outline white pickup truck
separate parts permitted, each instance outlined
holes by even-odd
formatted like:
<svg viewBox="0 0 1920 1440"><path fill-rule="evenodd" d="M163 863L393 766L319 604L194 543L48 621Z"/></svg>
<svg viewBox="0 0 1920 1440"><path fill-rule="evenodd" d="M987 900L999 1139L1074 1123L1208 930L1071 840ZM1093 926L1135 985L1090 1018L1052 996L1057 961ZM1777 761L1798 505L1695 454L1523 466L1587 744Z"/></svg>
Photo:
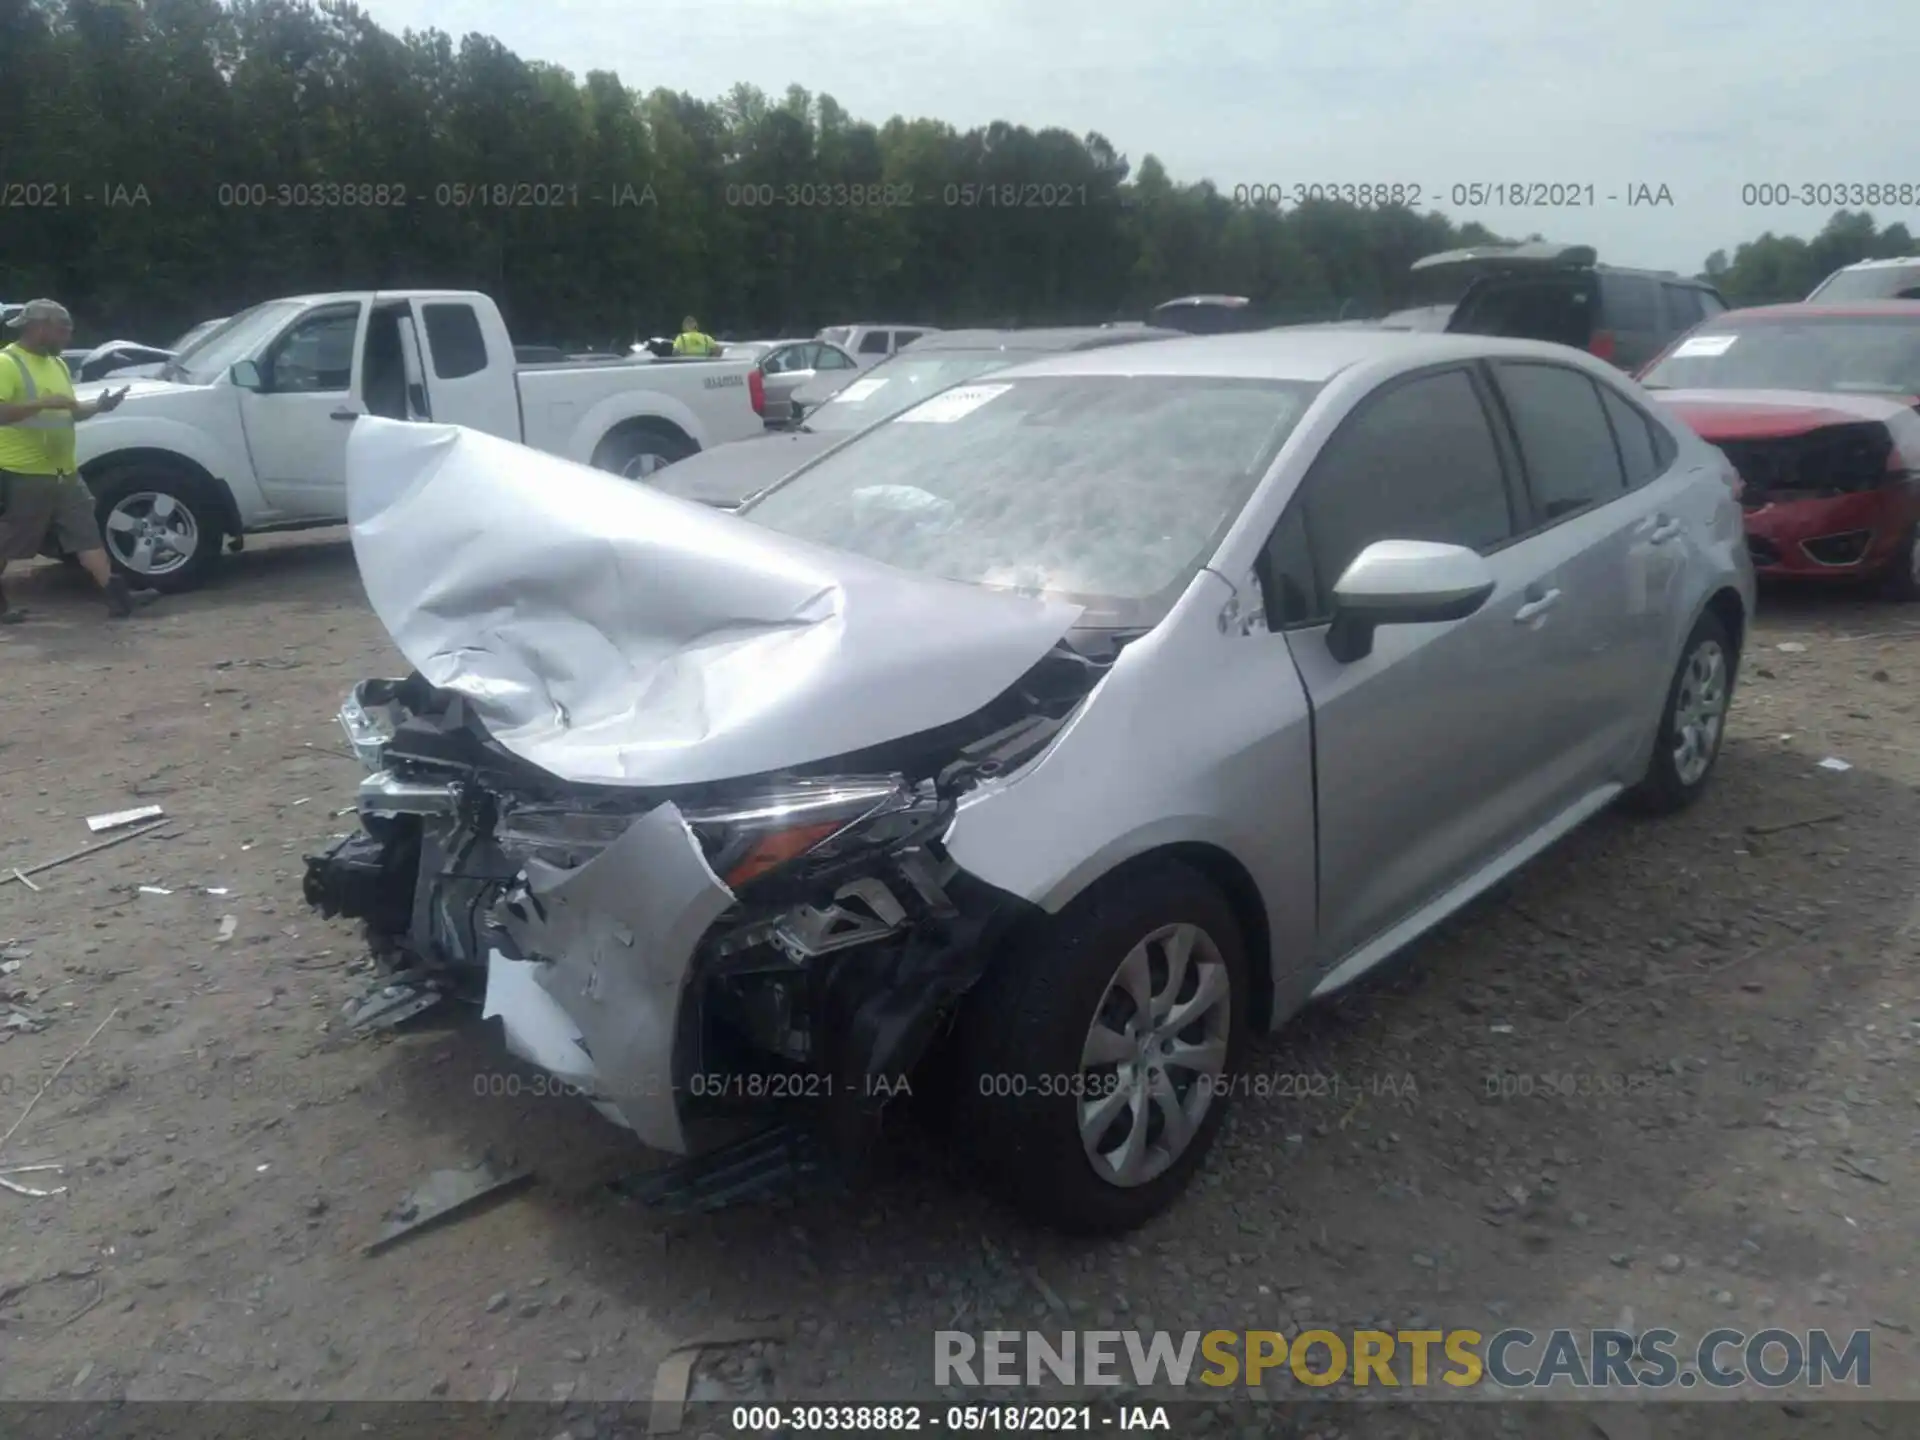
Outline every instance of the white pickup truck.
<svg viewBox="0 0 1920 1440"><path fill-rule="evenodd" d="M237 314L151 378L134 380L121 407L77 427L77 460L93 493L107 550L116 566L137 584L176 592L202 583L225 545L238 550L247 534L339 524L346 518L344 458L352 422L362 415L457 424L637 479L707 447L763 433L761 375L749 360L603 361L518 365L507 326L492 300L476 292L407 290L310 295L268 301ZM122 382L77 385L83 401Z"/></svg>

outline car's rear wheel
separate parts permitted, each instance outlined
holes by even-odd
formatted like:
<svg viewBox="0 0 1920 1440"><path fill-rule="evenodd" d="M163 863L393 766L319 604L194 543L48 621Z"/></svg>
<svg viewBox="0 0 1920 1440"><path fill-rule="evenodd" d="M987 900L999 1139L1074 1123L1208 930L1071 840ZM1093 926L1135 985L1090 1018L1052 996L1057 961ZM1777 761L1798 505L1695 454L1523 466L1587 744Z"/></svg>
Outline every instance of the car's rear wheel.
<svg viewBox="0 0 1920 1440"><path fill-rule="evenodd" d="M1882 578L1882 592L1888 599L1903 603L1911 603L1920 599L1920 523L1908 530Z"/></svg>
<svg viewBox="0 0 1920 1440"><path fill-rule="evenodd" d="M1670 686L1648 772L1626 797L1639 809L1649 813L1671 813L1692 804L1705 789L1721 749L1737 663L1736 649L1725 625L1716 614L1704 613L1687 640Z"/></svg>
<svg viewBox="0 0 1920 1440"><path fill-rule="evenodd" d="M601 441L592 458L592 466L635 480L648 481L666 467L697 452L698 446L681 432L665 425L638 423L617 430Z"/></svg>
<svg viewBox="0 0 1920 1440"><path fill-rule="evenodd" d="M1108 1234L1137 1227L1170 1205L1203 1162L1224 1117L1245 1035L1249 975L1241 931L1225 898L1203 875L1170 861L1133 868L1098 885L1004 956L969 998L960 1034L960 1127L988 1182L1027 1215L1062 1230Z"/></svg>

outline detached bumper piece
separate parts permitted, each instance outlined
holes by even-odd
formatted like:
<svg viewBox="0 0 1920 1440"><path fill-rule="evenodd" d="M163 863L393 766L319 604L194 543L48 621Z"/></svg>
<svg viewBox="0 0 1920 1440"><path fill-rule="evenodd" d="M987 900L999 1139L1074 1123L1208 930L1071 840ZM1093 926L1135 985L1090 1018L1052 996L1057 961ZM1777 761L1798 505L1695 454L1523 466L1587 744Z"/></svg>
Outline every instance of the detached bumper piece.
<svg viewBox="0 0 1920 1440"><path fill-rule="evenodd" d="M307 903L325 918L361 919L374 929L404 933L410 924L419 848L390 844L364 832L339 840L321 854L307 857L303 891Z"/></svg>

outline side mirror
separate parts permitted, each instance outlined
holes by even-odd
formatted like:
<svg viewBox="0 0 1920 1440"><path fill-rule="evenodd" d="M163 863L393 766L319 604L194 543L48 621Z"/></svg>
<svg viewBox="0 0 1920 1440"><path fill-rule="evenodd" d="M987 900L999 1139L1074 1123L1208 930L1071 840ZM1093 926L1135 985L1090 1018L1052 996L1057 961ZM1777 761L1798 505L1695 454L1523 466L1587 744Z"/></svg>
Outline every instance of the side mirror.
<svg viewBox="0 0 1920 1440"><path fill-rule="evenodd" d="M231 365L228 372L231 383L238 388L250 391L259 392L266 388L263 376L256 362L249 360L240 360Z"/></svg>
<svg viewBox="0 0 1920 1440"><path fill-rule="evenodd" d="M1479 610L1496 588L1496 580L1485 558L1467 547L1426 541L1382 540L1367 546L1349 565L1334 587L1334 616L1326 638L1330 653L1341 663L1351 663L1370 654L1377 626L1435 623L1463 619Z"/></svg>

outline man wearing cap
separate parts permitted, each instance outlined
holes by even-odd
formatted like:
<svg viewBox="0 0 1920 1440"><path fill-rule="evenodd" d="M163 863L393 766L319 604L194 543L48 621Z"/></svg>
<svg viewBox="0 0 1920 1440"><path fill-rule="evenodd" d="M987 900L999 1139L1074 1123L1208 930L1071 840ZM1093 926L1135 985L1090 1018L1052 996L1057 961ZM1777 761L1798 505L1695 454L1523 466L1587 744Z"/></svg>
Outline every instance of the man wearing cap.
<svg viewBox="0 0 1920 1440"><path fill-rule="evenodd" d="M719 345L712 337L699 330L695 317L688 315L683 320L683 329L674 341L672 353L676 356L710 357L718 353Z"/></svg>
<svg viewBox="0 0 1920 1440"><path fill-rule="evenodd" d="M118 618L131 614L136 599L125 578L114 574L96 524L93 498L75 467L75 423L116 408L126 391L111 392L90 403L78 403L61 350L71 341L72 321L65 307L47 298L26 303L7 324L19 337L0 351L0 573L8 561L28 559L39 553L50 530L102 588L110 616ZM0 623L16 623L25 613L10 608L0 589Z"/></svg>

